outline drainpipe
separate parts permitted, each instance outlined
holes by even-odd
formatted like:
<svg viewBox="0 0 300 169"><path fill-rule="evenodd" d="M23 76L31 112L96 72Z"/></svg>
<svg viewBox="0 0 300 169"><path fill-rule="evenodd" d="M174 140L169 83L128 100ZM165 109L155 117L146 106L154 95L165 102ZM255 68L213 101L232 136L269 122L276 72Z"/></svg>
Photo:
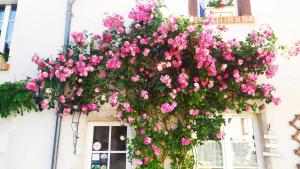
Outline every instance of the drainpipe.
<svg viewBox="0 0 300 169"><path fill-rule="evenodd" d="M55 131L53 149L52 154L51 169L57 169L57 162L58 156L59 144L61 125L62 118L59 113L58 111L56 114L56 118ZM67 5L66 18L65 27L64 42L64 46L68 46L69 45L70 27L71 25L72 9L73 0L67 0ZM58 107L61 107L61 105L62 104L58 103ZM63 93L63 91L60 91L60 93ZM64 86L64 84L60 84L63 86Z"/></svg>

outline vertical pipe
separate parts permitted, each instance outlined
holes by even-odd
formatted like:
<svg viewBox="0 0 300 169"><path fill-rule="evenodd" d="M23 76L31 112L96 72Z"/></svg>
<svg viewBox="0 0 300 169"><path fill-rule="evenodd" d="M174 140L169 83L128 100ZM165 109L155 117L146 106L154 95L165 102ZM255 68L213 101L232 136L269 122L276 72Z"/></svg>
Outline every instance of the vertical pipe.
<svg viewBox="0 0 300 169"><path fill-rule="evenodd" d="M61 127L61 123L62 119L58 111L56 114L56 118L55 131L53 149L52 154L51 169L56 169L57 167L58 154L59 146L60 133ZM72 12L72 8L73 0L67 0L66 20L65 25L64 44L64 46L68 46L69 44L69 39L71 22ZM65 92L63 90L59 92L61 93ZM61 106L59 102L58 104L59 108ZM60 84L63 86L64 86L64 84Z"/></svg>

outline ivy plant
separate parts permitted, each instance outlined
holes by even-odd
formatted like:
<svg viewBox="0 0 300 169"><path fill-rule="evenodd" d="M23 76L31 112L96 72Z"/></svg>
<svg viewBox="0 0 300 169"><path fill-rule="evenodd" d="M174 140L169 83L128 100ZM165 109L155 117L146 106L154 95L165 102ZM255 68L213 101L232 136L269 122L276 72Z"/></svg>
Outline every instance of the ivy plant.
<svg viewBox="0 0 300 169"><path fill-rule="evenodd" d="M25 88L26 84L28 81L24 80L26 81L11 82L7 82L2 84L0 84L0 117L4 118L20 114L21 114L22 116L23 112L33 111L31 110L37 111L38 109L37 105L34 99L35 93L29 91Z"/></svg>

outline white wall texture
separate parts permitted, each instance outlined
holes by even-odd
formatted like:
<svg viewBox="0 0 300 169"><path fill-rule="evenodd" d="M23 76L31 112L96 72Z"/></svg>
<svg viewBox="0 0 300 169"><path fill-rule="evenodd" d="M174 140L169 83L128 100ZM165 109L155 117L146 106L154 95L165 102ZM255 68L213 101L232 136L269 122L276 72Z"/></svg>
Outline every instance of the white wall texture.
<svg viewBox="0 0 300 169"><path fill-rule="evenodd" d="M31 62L31 56L35 52L43 56L55 55L63 44L64 29L66 5L66 0L18 0L17 18L13 35L11 55L9 62L11 65L10 70L6 72L0 72L0 82L19 80L36 74L36 68ZM4 148L0 147L0 169L50 169L53 136L55 121L55 111L46 111L36 113L25 113L25 115L14 118L4 119L0 119L0 144L8 143ZM291 135L295 133L296 130L289 126L288 122L293 119L295 113L300 113L297 106L300 100L300 72L299 68L300 62L300 57L288 59L281 57L277 61L280 67L279 75L270 82L278 89L277 93L282 99L282 104L279 106L269 106L265 115L264 124L270 123L272 131L278 135L279 152L283 154L284 158L271 158L266 168L271 169L296 169L296 163L300 163L299 158L292 151L300 146L291 139ZM269 24L275 31L281 42L290 43L300 38L300 21L299 23L300 12L298 8L300 5L300 1L290 0L281 1L277 0L251 0L252 9L252 13L256 20L256 24L242 24L228 25L230 30L225 37L237 37L241 39L250 31L258 27L262 24ZM89 32L99 33L103 30L102 21L105 12L114 13L118 13L124 15L133 7L135 0L111 0L107 1L101 0L75 0L73 7L73 15L71 29L73 31L79 31L86 30ZM87 121L84 117L81 120L79 133L80 135L77 151L77 155L73 155L73 147L72 143L73 135L71 128L71 117L65 117L62 122L62 128L60 142L58 169L82 169L85 150L85 140ZM176 15L187 14L187 0L165 0L170 12Z"/></svg>
<svg viewBox="0 0 300 169"><path fill-rule="evenodd" d="M9 71L0 71L0 83L7 81L12 81L24 79L28 76L32 76L37 74L36 67L31 61L31 57L35 52L45 57L56 53L59 48L63 45L64 27L66 6L67 2L64 0L18 0L17 18L15 24L12 42L10 62L11 66ZM0 143L7 142L2 151L0 149L0 169L50 169L55 122L55 115L54 111L42 111L44 112L30 113L24 113L24 116L13 117L6 119L0 119Z"/></svg>

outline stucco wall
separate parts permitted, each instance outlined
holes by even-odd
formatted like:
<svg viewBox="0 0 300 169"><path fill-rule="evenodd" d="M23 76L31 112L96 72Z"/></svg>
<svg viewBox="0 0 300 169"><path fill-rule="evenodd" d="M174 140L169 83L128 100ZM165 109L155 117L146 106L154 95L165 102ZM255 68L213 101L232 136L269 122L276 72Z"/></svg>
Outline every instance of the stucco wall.
<svg viewBox="0 0 300 169"><path fill-rule="evenodd" d="M7 81L12 81L24 79L28 76L37 75L36 67L31 61L31 57L34 53L38 53L42 56L49 56L56 53L59 48L63 45L64 27L65 20L66 2L65 0L18 0L18 6L16 20L13 32L11 51L11 56L9 60L10 66L11 64L9 71L0 71L0 83ZM6 119L0 119L0 145L2 142L0 153L0 169L45 169L50 168L51 161L52 149L55 121L55 115L54 111L45 111L41 112L24 113L24 116L13 117Z"/></svg>

